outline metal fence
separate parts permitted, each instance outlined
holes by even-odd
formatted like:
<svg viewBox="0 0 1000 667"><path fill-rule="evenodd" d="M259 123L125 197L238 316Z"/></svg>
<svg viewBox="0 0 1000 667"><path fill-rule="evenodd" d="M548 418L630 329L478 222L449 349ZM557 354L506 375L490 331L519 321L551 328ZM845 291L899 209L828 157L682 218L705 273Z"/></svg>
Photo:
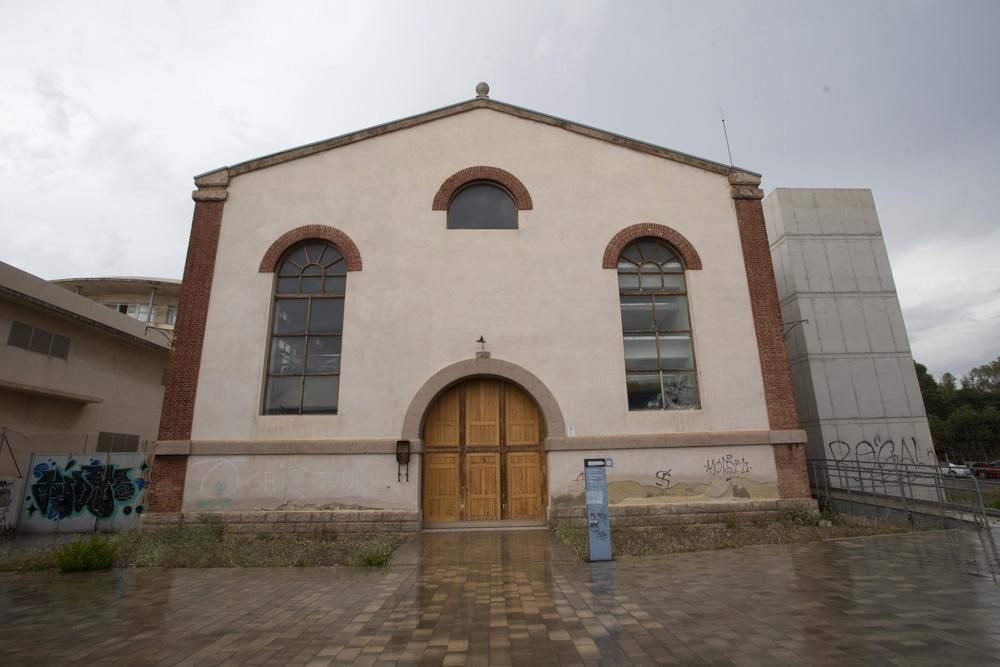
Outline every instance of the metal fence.
<svg viewBox="0 0 1000 667"><path fill-rule="evenodd" d="M1000 527L1000 480L981 480L972 475L957 474L941 466L892 462L883 464L811 459L807 463L813 494L822 508L860 515L909 521L911 525L929 528L973 528L979 532L996 561L1000 563L1000 557L993 534L993 527Z"/></svg>
<svg viewBox="0 0 1000 667"><path fill-rule="evenodd" d="M980 441L973 441L969 442L959 442L949 443L935 442L935 449L934 453L939 463L951 463L965 465L985 464L994 461L1000 460L1000 442Z"/></svg>

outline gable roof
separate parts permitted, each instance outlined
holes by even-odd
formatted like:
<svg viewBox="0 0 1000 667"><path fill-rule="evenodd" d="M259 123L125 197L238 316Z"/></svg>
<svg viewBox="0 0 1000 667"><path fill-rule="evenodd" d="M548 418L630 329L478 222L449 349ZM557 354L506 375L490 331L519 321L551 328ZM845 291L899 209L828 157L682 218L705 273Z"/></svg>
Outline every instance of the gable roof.
<svg viewBox="0 0 1000 667"><path fill-rule="evenodd" d="M223 185L232 177L312 155L339 147L477 109L488 109L520 118L537 122L578 134L722 175L738 172L759 176L757 173L716 162L539 112L483 97L472 99L420 114L321 141L274 153L210 171L195 177L196 185L210 187Z"/></svg>

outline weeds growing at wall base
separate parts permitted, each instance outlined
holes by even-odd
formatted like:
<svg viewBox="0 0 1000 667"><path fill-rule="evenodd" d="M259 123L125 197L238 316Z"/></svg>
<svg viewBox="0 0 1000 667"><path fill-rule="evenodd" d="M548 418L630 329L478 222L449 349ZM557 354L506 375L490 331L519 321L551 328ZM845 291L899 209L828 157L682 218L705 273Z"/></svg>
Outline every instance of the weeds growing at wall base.
<svg viewBox="0 0 1000 667"><path fill-rule="evenodd" d="M612 553L616 558L659 554L726 549L769 544L788 544L821 541L827 539L911 532L915 529L906 523L865 518L828 512L821 514L804 506L791 506L780 513L777 521L748 520L717 524L684 525L657 527L611 527ZM568 521L557 521L552 525L553 536L556 541L569 546L583 559L588 555L587 530ZM832 524L827 527L818 526L821 518Z"/></svg>
<svg viewBox="0 0 1000 667"><path fill-rule="evenodd" d="M227 534L220 523L206 520L190 525L152 529L137 528L109 537L97 536L115 549L113 565L119 567L158 567L181 568L221 567L297 567L347 565L366 567L386 565L402 540L394 535L382 534L350 536L281 534ZM55 548L21 552L0 552L0 570L34 570L63 569ZM79 544L88 544L85 539L62 546L80 550Z"/></svg>

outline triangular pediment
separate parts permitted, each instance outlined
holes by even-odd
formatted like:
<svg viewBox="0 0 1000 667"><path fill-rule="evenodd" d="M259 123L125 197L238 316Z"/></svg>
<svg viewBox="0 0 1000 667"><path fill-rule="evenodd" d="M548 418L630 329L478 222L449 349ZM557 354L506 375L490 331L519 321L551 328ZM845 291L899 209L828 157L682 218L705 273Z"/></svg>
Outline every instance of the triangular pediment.
<svg viewBox="0 0 1000 667"><path fill-rule="evenodd" d="M487 98L481 97L365 129L256 158L227 167L214 170L195 177L195 183L201 187L221 187L233 177L366 140L478 109L486 109L558 128L563 130L721 175L728 175L734 172L758 175L745 169L737 168L656 145L577 123L546 114Z"/></svg>

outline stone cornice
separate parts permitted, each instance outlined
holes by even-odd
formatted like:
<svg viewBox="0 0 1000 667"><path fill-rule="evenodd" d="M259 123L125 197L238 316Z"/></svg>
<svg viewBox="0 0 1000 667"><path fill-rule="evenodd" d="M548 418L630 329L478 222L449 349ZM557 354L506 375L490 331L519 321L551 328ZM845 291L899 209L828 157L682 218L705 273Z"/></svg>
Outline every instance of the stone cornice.
<svg viewBox="0 0 1000 667"><path fill-rule="evenodd" d="M192 192L192 198L196 201L226 201L228 194L229 172L228 168L223 168L215 171L200 175L194 179L195 184L198 189Z"/></svg>
<svg viewBox="0 0 1000 667"><path fill-rule="evenodd" d="M737 170L729 172L728 176L731 187L731 195L733 199L763 199L764 194L762 189L760 189L761 179L760 175L742 171Z"/></svg>

